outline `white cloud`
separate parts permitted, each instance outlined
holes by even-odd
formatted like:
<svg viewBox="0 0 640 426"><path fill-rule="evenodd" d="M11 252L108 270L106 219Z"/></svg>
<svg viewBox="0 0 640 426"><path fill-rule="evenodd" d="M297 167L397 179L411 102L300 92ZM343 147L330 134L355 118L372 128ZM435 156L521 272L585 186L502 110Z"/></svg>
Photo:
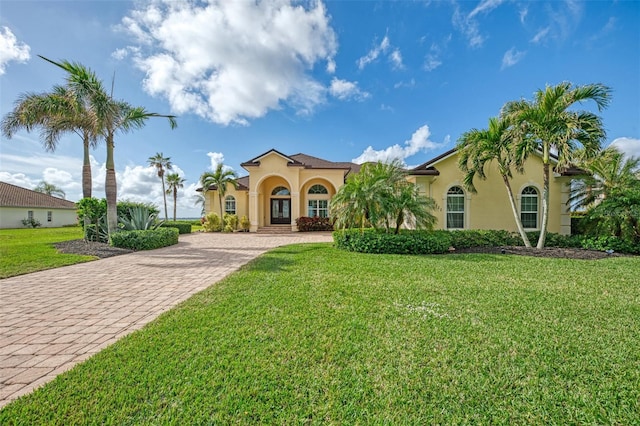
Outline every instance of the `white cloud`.
<svg viewBox="0 0 640 426"><path fill-rule="evenodd" d="M502 61L501 70L512 66L516 64L525 56L526 52L516 50L515 47L507 51L504 55Z"/></svg>
<svg viewBox="0 0 640 426"><path fill-rule="evenodd" d="M0 28L0 75L4 75L6 67L9 62L14 61L21 63L24 63L30 59L30 46L22 42L19 42L11 30L8 27L4 26Z"/></svg>
<svg viewBox="0 0 640 426"><path fill-rule="evenodd" d="M396 49L390 54L389 59L393 65L394 69L400 69L404 68L402 57L401 53L399 49Z"/></svg>
<svg viewBox="0 0 640 426"><path fill-rule="evenodd" d="M461 12L458 4L456 2L452 22L454 27L465 35L468 40L470 48L480 48L484 44L485 37L480 34L479 25L477 21L471 17L465 15Z"/></svg>
<svg viewBox="0 0 640 426"><path fill-rule="evenodd" d="M116 49L113 53L112 51L111 57L117 60L122 60L130 56L130 55L134 55L139 52L140 52L140 48L139 48L135 46L126 46L128 47Z"/></svg>
<svg viewBox="0 0 640 426"><path fill-rule="evenodd" d="M405 159L414 155L420 152L425 152L429 150L440 148L444 144L434 142L429 139L430 135L429 126L425 125L415 131L409 140L405 141L403 145L397 144L382 150L375 150L369 145L360 156L352 160L354 163L361 164L367 162L375 162L379 161L386 162L390 162L394 160L401 160L404 164Z"/></svg>
<svg viewBox="0 0 640 426"><path fill-rule="evenodd" d="M350 99L363 100L369 97L370 95L368 92L362 91L358 88L358 83L339 79L334 77L331 82L329 93L333 96L341 100L346 100Z"/></svg>
<svg viewBox="0 0 640 426"><path fill-rule="evenodd" d="M394 84L394 88L398 89L399 88L411 88L415 87L416 83L415 79L413 78L407 82L401 81L397 83Z"/></svg>
<svg viewBox="0 0 640 426"><path fill-rule="evenodd" d="M324 100L325 88L311 77L310 71L318 61L327 61L327 72L335 71L334 57L337 51L337 40L322 2L311 3L307 8L299 3L281 0L256 2L240 1L182 2L153 2L133 11L122 20L121 26L140 43L140 52L133 52L134 64L147 74L142 85L150 95L165 97L170 103L173 112L180 114L193 113L220 124L247 124L250 119L264 116L269 110L282 108L285 103L303 113L309 113Z"/></svg>
<svg viewBox="0 0 640 426"><path fill-rule="evenodd" d="M438 57L432 54L428 54L425 59L425 64L424 62L423 68L427 71L432 71L439 67L441 64L442 66L442 61L438 59Z"/></svg>
<svg viewBox="0 0 640 426"><path fill-rule="evenodd" d="M531 40L532 43L537 44L544 40L549 34L549 33L551 29L548 25L547 27L540 29L536 34Z"/></svg>
<svg viewBox="0 0 640 426"><path fill-rule="evenodd" d="M505 0L482 0L478 6L468 15L468 18L474 18L477 14L482 13L487 13L491 11L501 5Z"/></svg>
<svg viewBox="0 0 640 426"><path fill-rule="evenodd" d="M524 24L528 15L528 6L524 7L526 8L521 9L519 15L521 24Z"/></svg>
<svg viewBox="0 0 640 426"><path fill-rule="evenodd" d="M22 173L11 173L4 171L0 171L0 181L18 186L29 189L35 188L39 181L39 180L33 178Z"/></svg>
<svg viewBox="0 0 640 426"><path fill-rule="evenodd" d="M220 164L224 163L224 156L222 153L216 152L208 152L207 155L210 159L210 170L214 170L217 168L218 164Z"/></svg>
<svg viewBox="0 0 640 426"><path fill-rule="evenodd" d="M611 144L611 146L615 146L619 151L624 152L626 156L640 158L640 139L625 137L621 137L615 139Z"/></svg>
<svg viewBox="0 0 640 426"><path fill-rule="evenodd" d="M329 59L327 62L326 71L330 74L334 74L336 70L336 63L333 59Z"/></svg>
<svg viewBox="0 0 640 426"><path fill-rule="evenodd" d="M379 45L375 45L366 55L358 59L356 62L360 70L364 69L368 65L373 62L376 61L381 54L386 55L389 61L392 65L394 69L400 69L404 68L401 51L397 48L394 49L389 53L392 47L388 36L386 34L385 36Z"/></svg>

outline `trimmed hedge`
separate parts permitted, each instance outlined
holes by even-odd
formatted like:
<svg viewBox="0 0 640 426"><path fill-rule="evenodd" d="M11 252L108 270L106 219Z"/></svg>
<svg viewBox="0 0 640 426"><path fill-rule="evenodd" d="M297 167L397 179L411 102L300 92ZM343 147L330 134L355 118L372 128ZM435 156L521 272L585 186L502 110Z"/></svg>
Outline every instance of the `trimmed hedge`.
<svg viewBox="0 0 640 426"><path fill-rule="evenodd" d="M410 230L403 230L397 235L374 229L347 229L333 232L333 237L336 247L350 251L381 254L423 254L444 253L451 247L462 249L477 247L489 247L522 246L523 243L518 233L501 230L414 231ZM610 250L623 253L640 254L640 247L617 237L607 236L593 237L577 235L562 235L555 233L547 233L545 247L580 248L605 251ZM534 247L539 237L539 232L528 232L527 236Z"/></svg>
<svg viewBox="0 0 640 426"><path fill-rule="evenodd" d="M326 216L326 218L320 217L300 217L296 219L297 228L299 232L320 231L333 231L333 227L332 220Z"/></svg>
<svg viewBox="0 0 640 426"><path fill-rule="evenodd" d="M457 230L453 231L448 231L451 237L451 245L457 249L460 249L476 247L487 247L508 246L523 245L522 239L521 239L519 234L503 230Z"/></svg>
<svg viewBox="0 0 640 426"><path fill-rule="evenodd" d="M182 221L167 221L162 223L160 226L163 227L173 228L177 228L179 232L179 234L188 234L192 232L192 222Z"/></svg>
<svg viewBox="0 0 640 426"><path fill-rule="evenodd" d="M144 230L122 231L111 234L111 245L116 247L125 248L137 251L140 250L150 250L177 244L179 232L177 228L159 228L152 230Z"/></svg>
<svg viewBox="0 0 640 426"><path fill-rule="evenodd" d="M404 230L397 234L386 233L382 231L371 229L359 230L361 229L345 229L332 232L336 247L350 251L366 253L383 254L423 254L446 253L451 244L451 239L448 231L410 231Z"/></svg>

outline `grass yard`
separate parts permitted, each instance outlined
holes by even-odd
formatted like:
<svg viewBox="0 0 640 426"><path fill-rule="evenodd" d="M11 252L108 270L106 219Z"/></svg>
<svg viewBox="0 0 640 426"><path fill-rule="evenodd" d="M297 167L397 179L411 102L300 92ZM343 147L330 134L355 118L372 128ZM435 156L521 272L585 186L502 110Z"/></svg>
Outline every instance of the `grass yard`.
<svg viewBox="0 0 640 426"><path fill-rule="evenodd" d="M0 278L5 278L13 276L97 259L92 256L82 256L70 254L60 254L54 247L52 243L83 238L83 233L81 227L64 227L60 228L12 229L0 229Z"/></svg>
<svg viewBox="0 0 640 426"><path fill-rule="evenodd" d="M477 254L430 256L369 255L339 251L327 243L285 247L269 252L218 284L198 294L134 334L128 336L38 390L0 410L0 424L545 424L636 424L640 423L640 258L621 258L588 261Z"/></svg>

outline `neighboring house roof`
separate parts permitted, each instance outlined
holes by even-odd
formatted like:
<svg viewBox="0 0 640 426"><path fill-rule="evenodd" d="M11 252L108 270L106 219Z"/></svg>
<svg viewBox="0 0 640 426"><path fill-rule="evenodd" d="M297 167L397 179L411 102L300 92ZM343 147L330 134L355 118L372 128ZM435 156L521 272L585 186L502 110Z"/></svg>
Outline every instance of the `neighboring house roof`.
<svg viewBox="0 0 640 426"><path fill-rule="evenodd" d="M17 207L38 208L65 209L74 210L77 208L75 203L67 200L41 193L4 182L0 182L0 207Z"/></svg>

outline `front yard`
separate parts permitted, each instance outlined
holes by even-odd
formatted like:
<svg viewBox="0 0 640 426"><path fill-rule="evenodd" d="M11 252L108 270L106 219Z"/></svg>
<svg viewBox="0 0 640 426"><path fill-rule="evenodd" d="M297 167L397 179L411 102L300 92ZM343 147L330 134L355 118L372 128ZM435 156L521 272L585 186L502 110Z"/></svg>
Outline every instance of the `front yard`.
<svg viewBox="0 0 640 426"><path fill-rule="evenodd" d="M0 424L370 424L637 424L640 411L640 257L621 257L592 261L481 254L418 256L370 255L340 251L325 243L284 247L265 254L236 273L170 311L140 331L130 335L31 394L0 410Z"/></svg>

